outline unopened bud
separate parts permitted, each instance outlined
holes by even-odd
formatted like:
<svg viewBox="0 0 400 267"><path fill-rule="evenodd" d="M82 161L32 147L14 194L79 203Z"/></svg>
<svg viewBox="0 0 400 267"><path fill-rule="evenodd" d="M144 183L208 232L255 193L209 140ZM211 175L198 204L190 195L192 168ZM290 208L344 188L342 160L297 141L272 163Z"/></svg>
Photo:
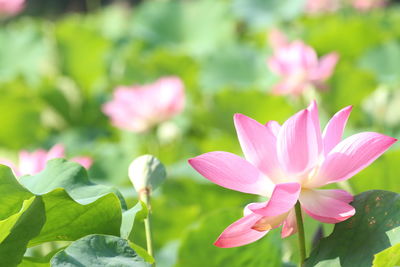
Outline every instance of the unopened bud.
<svg viewBox="0 0 400 267"><path fill-rule="evenodd" d="M155 157L151 155L144 155L137 158L130 164L129 169L129 177L135 189L139 194L148 193L155 189L164 181L166 177L166 173L164 165Z"/></svg>

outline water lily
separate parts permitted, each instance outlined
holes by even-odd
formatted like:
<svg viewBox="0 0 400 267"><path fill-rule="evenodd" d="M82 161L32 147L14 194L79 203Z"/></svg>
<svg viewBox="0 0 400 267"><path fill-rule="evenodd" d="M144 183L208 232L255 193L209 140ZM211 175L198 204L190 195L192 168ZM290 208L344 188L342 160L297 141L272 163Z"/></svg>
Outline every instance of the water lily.
<svg viewBox="0 0 400 267"><path fill-rule="evenodd" d="M189 160L190 165L204 177L221 186L241 192L259 195L268 198L267 202L253 203L247 205L244 211L244 217L235 222L226 229L214 244L220 247L232 247L244 245L256 241L273 229L283 225L281 237L290 236L297 231L294 207L296 203L300 203L302 210L312 218L325 223L335 223L343 221L355 214L355 209L349 204L353 199L352 195L343 190L335 189L317 189L329 184L347 180L369 165L398 140L375 132L363 132L353 135L342 140L343 132L352 108L351 106L345 108L336 113L321 132L317 106L315 100L305 109L292 116L282 125L275 121L270 121L264 125L242 114L235 114L234 121L238 137L245 159L228 152L209 152Z"/></svg>
<svg viewBox="0 0 400 267"><path fill-rule="evenodd" d="M119 128L134 132L145 132L155 125L167 120L178 114L183 110L185 101L184 92L184 86L181 80L177 77L164 77L151 84L141 86L123 87L118 87L114 93L114 99L103 106L103 112L111 118L113 125Z"/></svg>
<svg viewBox="0 0 400 267"><path fill-rule="evenodd" d="M341 0L307 0L306 2L305 9L306 13L313 14L329 13L334 12L341 8L342 4L341 5Z"/></svg>
<svg viewBox="0 0 400 267"><path fill-rule="evenodd" d="M0 0L0 15L4 14L5 15L11 15L9 16L15 15L22 11L25 5L25 0Z"/></svg>
<svg viewBox="0 0 400 267"><path fill-rule="evenodd" d="M378 8L381 8L387 5L389 1L385 0L353 0L352 2L351 0L351 5L356 9L360 11L367 11Z"/></svg>
<svg viewBox="0 0 400 267"><path fill-rule="evenodd" d="M274 53L272 57L268 59L268 65L271 71L282 78L280 82L274 87L273 92L276 94L288 94L297 96L303 93L307 88L314 87L318 89L325 89L326 87L325 82L332 74L338 60L338 54L334 52L328 54L319 59L314 49L303 42L299 40L291 42L285 42L283 38L275 33L274 33L270 41L273 45ZM275 41L279 38L280 41Z"/></svg>
<svg viewBox="0 0 400 267"><path fill-rule="evenodd" d="M12 169L16 176L33 175L38 173L45 169L47 161L57 158L65 158L65 148L62 144L57 144L47 151L43 149L39 149L31 152L24 150L19 152L19 160L18 164L6 159L0 159L0 164L8 166ZM88 170L92 164L92 158L83 156L79 156L71 159L71 160L80 164Z"/></svg>

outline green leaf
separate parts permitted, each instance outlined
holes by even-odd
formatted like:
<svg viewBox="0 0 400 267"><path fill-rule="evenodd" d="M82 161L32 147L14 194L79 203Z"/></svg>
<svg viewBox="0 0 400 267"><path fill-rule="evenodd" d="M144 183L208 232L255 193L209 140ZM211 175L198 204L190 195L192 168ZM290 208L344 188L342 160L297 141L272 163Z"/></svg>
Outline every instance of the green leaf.
<svg viewBox="0 0 400 267"><path fill-rule="evenodd" d="M146 262L151 263L151 264L155 262L155 260L147 251L147 250L136 244L128 240L129 245L134 249L139 256L143 258Z"/></svg>
<svg viewBox="0 0 400 267"><path fill-rule="evenodd" d="M21 149L42 140L45 132L41 124L40 112L42 108L37 102L39 101L25 92L22 93L15 91L10 92L2 91L2 96L0 99L0 114L2 114L0 118L0 124L2 125L2 129L0 132L0 145L6 147L17 149ZM29 135L25 134L29 131Z"/></svg>
<svg viewBox="0 0 400 267"><path fill-rule="evenodd" d="M2 48L0 52L0 81L8 81L21 76L31 85L36 84L39 80L41 75L46 74L50 71L53 71L54 65L51 56L51 47L49 42L43 38L43 33L39 26L38 22L31 19L27 19L17 23L5 25L3 24L0 30L0 41Z"/></svg>
<svg viewBox="0 0 400 267"><path fill-rule="evenodd" d="M115 193L119 193L114 189L103 185L96 185L89 180L85 169L77 163L67 161L63 159L55 159L48 162L45 170L33 176L25 176L20 178L20 182L35 194L42 196L45 207L47 220L39 236L31 240L29 244L31 246L51 241L66 240L75 240L89 234L106 234L119 235L122 216L121 205L121 201Z"/></svg>
<svg viewBox="0 0 400 267"><path fill-rule="evenodd" d="M187 92L194 92L198 93L196 86L198 86L198 69L199 67L195 59L181 52L167 48L159 47L148 52L139 46L137 41L126 46L125 51L121 56L121 64L125 68L121 82L128 85L135 84L142 84L154 82L154 81L162 76L171 75L175 75L181 77L185 84Z"/></svg>
<svg viewBox="0 0 400 267"><path fill-rule="evenodd" d="M259 52L248 46L239 45L225 47L223 50L217 50L209 56L205 58L200 79L202 89L211 92L228 87L240 88L247 90L255 85L265 73L265 59L261 57Z"/></svg>
<svg viewBox="0 0 400 267"><path fill-rule="evenodd" d="M136 13L133 17L134 19L132 24L136 26L133 28L134 35L146 40L152 44L156 44L160 45L164 44L177 43L182 40L182 33L180 27L183 13L182 11L182 7L178 1L173 1L155 2L146 2L137 9Z"/></svg>
<svg viewBox="0 0 400 267"><path fill-rule="evenodd" d="M357 193L373 189L385 190L397 192L400 192L400 185L399 181L400 165L398 162L400 155L400 151L393 150L387 152L378 159L370 166L354 177L349 181L353 188Z"/></svg>
<svg viewBox="0 0 400 267"><path fill-rule="evenodd" d="M122 214L119 199L112 193L106 195L89 204L83 205L76 202L62 189L57 189L42 196L45 204L47 220L40 234L29 243L29 246L33 246L50 241L72 241L90 234L104 234L119 235Z"/></svg>
<svg viewBox="0 0 400 267"><path fill-rule="evenodd" d="M134 35L144 40L154 47L177 45L181 47L186 51L195 55L201 55L213 51L217 47L224 46L234 38L235 23L231 14L229 4L223 1L201 0L188 2L182 1L157 1L145 2L137 8L133 23L133 31ZM207 16L203 15L207 12Z"/></svg>
<svg viewBox="0 0 400 267"><path fill-rule="evenodd" d="M340 266L344 267L365 266L371 266L375 254L389 247L400 243L400 195L395 193L386 191L375 190L362 193L356 196L352 204L356 210L356 214L349 219L341 223L335 225L334 231L330 236L323 238L313 251L307 260L305 266Z"/></svg>
<svg viewBox="0 0 400 267"><path fill-rule="evenodd" d="M400 243L392 247L388 248L381 252L375 255L375 257L373 263L373 267L384 267L399 266L400 264Z"/></svg>
<svg viewBox="0 0 400 267"><path fill-rule="evenodd" d="M148 215L149 211L146 205L143 201L139 201L135 206L128 210L123 213L122 221L121 226L121 237L127 239L130 245L136 252L140 257L144 258L147 262L152 263L156 260L143 248L137 244L133 243L133 237L134 239L133 231L135 223L137 224L138 222L143 223L143 221ZM143 231L145 229L142 227Z"/></svg>
<svg viewBox="0 0 400 267"><path fill-rule="evenodd" d="M29 257L24 257L22 261L18 266L19 267L50 267L50 262L46 262L36 261L36 259Z"/></svg>
<svg viewBox="0 0 400 267"><path fill-rule="evenodd" d="M321 16L309 16L303 19L300 23L303 28L304 35L303 39L310 45L315 48L321 55L327 53L334 51L338 52L340 56L340 62L343 61L353 62L371 48L376 45L385 40L385 33L389 30L385 21L387 16L384 12L381 16L350 16L347 14L334 12L334 14Z"/></svg>
<svg viewBox="0 0 400 267"><path fill-rule="evenodd" d="M139 257L135 251L131 248L126 240L116 236L98 235L90 235L78 240L74 242L67 248L54 256L51 261L51 266L55 267L60 266L80 267L85 266L91 266L95 267L106 266L115 266L122 267L127 266L147 267L151 265L145 262L142 258Z"/></svg>
<svg viewBox="0 0 400 267"><path fill-rule="evenodd" d="M287 21L293 19L301 14L304 8L305 1L303 0L292 1L288 0L280 1L282 0L235 0L233 3L233 8L237 16L242 19L250 25L254 27L259 29L263 29L267 26L270 26L278 22L283 21Z"/></svg>
<svg viewBox="0 0 400 267"><path fill-rule="evenodd" d="M0 165L0 203L1 201L0 210L0 220L4 220L11 215L19 212L23 204L23 201L32 198L33 194L23 187L16 179L10 168L4 165Z"/></svg>
<svg viewBox="0 0 400 267"><path fill-rule="evenodd" d="M324 105L324 109L328 112L328 115L332 116L341 109L349 105L353 105L355 107L352 111L351 118L349 121L352 125L363 125L366 116L362 111L362 103L376 88L377 84L372 74L367 71L357 68L351 63L341 61L336 68L333 76L329 82L330 89L326 92L321 93ZM347 88L352 88L352 94L349 94ZM347 75L351 71L351 76Z"/></svg>
<svg viewBox="0 0 400 267"><path fill-rule="evenodd" d="M242 210L218 210L205 217L199 222L199 226L188 232L180 247L177 267L185 266L198 267L208 266L213 267L226 266L235 267L250 266L258 267L268 264L268 266L281 266L281 256L279 231L272 231L267 236L256 242L245 246L234 248L219 248L214 246L213 243L222 231L231 223L243 216Z"/></svg>
<svg viewBox="0 0 400 267"><path fill-rule="evenodd" d="M128 210L124 212L122 216L121 231L121 237L128 239L131 241L130 235L135 221L143 221L146 217L147 219L148 211L146 204L143 201L139 201L135 206Z"/></svg>
<svg viewBox="0 0 400 267"><path fill-rule="evenodd" d="M46 218L44 207L44 204L41 197L33 197L30 199L24 201L22 208L19 213L9 217L9 218L0 222L0 236L1 240L0 247L0 257L2 266L16 266L20 263L25 252L29 241L33 238L38 235L45 222Z"/></svg>
<svg viewBox="0 0 400 267"><path fill-rule="evenodd" d="M90 92L93 87L103 81L104 77L107 77L106 69L107 65L105 64L107 52L109 51L110 41L100 35L100 34L84 24L84 17L75 16L71 16L56 25L56 38L62 65L61 68L65 74L73 78L86 93Z"/></svg>
<svg viewBox="0 0 400 267"><path fill-rule="evenodd" d="M22 262L17 266L20 267L50 267L50 261L53 256L60 251L66 248L66 246L62 246L64 247L57 248L51 251L47 254L42 256L25 256L22 260ZM38 246L40 247L34 247L37 249L43 249L43 247ZM25 255L29 253L28 251Z"/></svg>
<svg viewBox="0 0 400 267"><path fill-rule="evenodd" d="M74 162L69 162L64 159L54 159L47 162L46 168L41 172L32 176L25 176L20 178L20 182L28 189L35 194L42 195L58 188L64 188L66 192L70 195L72 199L81 204L87 204L92 202L109 193L114 193L120 197L120 193L115 189L108 186L92 183L89 179L85 168ZM121 196L122 205L125 209L126 205L122 197Z"/></svg>
<svg viewBox="0 0 400 267"><path fill-rule="evenodd" d="M184 48L193 55L203 56L201 55L214 51L219 48L225 47L234 40L235 27L236 27L234 18L231 10L230 3L225 1L203 0L198 1L187 1L181 2L184 8L183 13L183 20L181 23L181 27L184 41L183 44Z"/></svg>
<svg viewBox="0 0 400 267"><path fill-rule="evenodd" d="M400 80L399 81L400 69L400 44L396 42L392 41L383 44L375 48L368 52L365 56L360 59L360 65L364 68L373 72L378 78L380 82L384 83L388 83L397 84Z"/></svg>

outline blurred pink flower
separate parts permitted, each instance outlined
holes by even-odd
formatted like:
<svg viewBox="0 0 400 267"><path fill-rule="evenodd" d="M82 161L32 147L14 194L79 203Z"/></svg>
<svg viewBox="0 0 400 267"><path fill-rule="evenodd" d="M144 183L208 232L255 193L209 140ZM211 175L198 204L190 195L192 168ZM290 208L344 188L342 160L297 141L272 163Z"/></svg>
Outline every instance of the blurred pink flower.
<svg viewBox="0 0 400 267"><path fill-rule="evenodd" d="M352 0L351 3L351 5L355 8L360 11L366 11L377 8L384 7L387 3L389 1L383 0Z"/></svg>
<svg viewBox="0 0 400 267"><path fill-rule="evenodd" d="M270 30L268 34L268 40L271 47L275 50L282 48L280 47L285 47L289 45L289 42L287 38L279 29L274 28Z"/></svg>
<svg viewBox="0 0 400 267"><path fill-rule="evenodd" d="M0 159L0 164L8 166L13 170L16 176L33 175L38 173L45 169L47 161L57 158L65 158L65 149L63 145L57 144L48 151L41 149L36 150L32 152L25 151L20 151L19 156L19 161L18 165L6 159ZM81 156L70 159L80 164L87 169L89 169L93 162L90 157L85 157Z"/></svg>
<svg viewBox="0 0 400 267"><path fill-rule="evenodd" d="M10 15L15 15L22 11L25 5L25 0L0 0L0 16L1 14Z"/></svg>
<svg viewBox="0 0 400 267"><path fill-rule="evenodd" d="M220 247L232 247L244 245L255 241L267 234L269 230L283 225L281 234L283 238L292 235L297 231L294 204L299 201L304 212L316 220L326 223L335 223L343 221L355 214L355 209L349 204L353 199L352 195L343 190L331 189L316 189L325 185L349 179L369 165L398 140L381 134L372 132L364 132L356 134L342 140L342 135L352 108L351 106L345 108L336 113L321 132L317 106L314 100L307 109L302 110L290 118L282 125L275 121L270 121L264 125L239 113L234 116L234 121L240 144L244 153L245 159L227 152L212 152L204 154L189 160L190 165L204 177L221 186L241 192L260 195L269 198L267 202L253 203L246 206L243 217L226 228L214 244Z"/></svg>
<svg viewBox="0 0 400 267"><path fill-rule="evenodd" d="M165 121L182 112L185 100L183 82L177 77L165 77L159 79L154 83L141 86L123 87L118 87L114 93L113 100L103 105L103 112L110 117L114 126L134 132L143 132L148 130L155 125L161 122Z"/></svg>
<svg viewBox="0 0 400 267"><path fill-rule="evenodd" d="M333 52L326 55L319 59L314 49L311 47L298 40L291 43L286 43L281 35L280 37L277 33L273 33L272 38L270 36L270 42L273 46L274 50L274 54L268 61L268 65L272 72L282 77L282 79L280 83L274 87L274 93L279 94L284 94L299 95L310 86L314 86L321 89L325 87L324 83L332 74L338 60L338 54Z"/></svg>
<svg viewBox="0 0 400 267"><path fill-rule="evenodd" d="M310 14L314 14L327 13L334 12L340 8L341 6L341 0L307 0L305 8L305 11Z"/></svg>

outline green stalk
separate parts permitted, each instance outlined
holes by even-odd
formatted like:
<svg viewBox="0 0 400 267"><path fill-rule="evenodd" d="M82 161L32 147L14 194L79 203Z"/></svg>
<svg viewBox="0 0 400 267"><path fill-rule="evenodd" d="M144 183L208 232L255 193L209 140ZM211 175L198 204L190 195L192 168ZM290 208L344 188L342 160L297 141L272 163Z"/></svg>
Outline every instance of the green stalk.
<svg viewBox="0 0 400 267"><path fill-rule="evenodd" d="M152 238L151 221L151 211L150 194L149 190L144 190L142 195L141 196L142 201L145 203L148 209L148 215L146 219L144 219L145 230L147 249L147 251L150 256L154 257L153 248ZM157 265L154 263L151 265L154 267Z"/></svg>
<svg viewBox="0 0 400 267"><path fill-rule="evenodd" d="M300 252L300 265L298 266L302 267L304 264L306 257L305 235L304 231L304 227L301 209L301 206L299 201L298 200L295 206L296 219L298 231L298 240Z"/></svg>

